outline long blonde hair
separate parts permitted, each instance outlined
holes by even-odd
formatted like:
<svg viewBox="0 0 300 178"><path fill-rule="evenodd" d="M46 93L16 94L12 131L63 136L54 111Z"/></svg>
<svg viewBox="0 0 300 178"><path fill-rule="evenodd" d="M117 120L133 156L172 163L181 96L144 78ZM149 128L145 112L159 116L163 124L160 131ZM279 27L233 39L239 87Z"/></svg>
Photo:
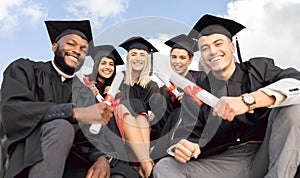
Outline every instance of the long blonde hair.
<svg viewBox="0 0 300 178"><path fill-rule="evenodd" d="M141 72L137 82L135 83L137 84L144 88L146 87L146 86L150 81L150 75L151 63L151 59L148 54L147 56L147 60L146 58L145 63L143 70ZM135 84L132 77L132 69L131 62L129 60L129 55L127 55L126 59L126 63L125 80L125 84L132 86Z"/></svg>

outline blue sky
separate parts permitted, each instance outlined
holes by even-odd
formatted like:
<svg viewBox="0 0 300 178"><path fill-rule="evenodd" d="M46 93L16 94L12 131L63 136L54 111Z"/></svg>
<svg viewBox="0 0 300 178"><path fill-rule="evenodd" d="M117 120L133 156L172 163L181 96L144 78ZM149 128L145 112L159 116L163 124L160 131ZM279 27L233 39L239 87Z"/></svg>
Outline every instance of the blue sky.
<svg viewBox="0 0 300 178"><path fill-rule="evenodd" d="M174 21L186 27L192 27L201 16L206 13L228 17L238 21L248 28L242 31L239 36L242 53L244 59L254 56L266 56L275 58L278 65L284 67L295 67L300 71L300 60L298 59L300 55L300 37L299 33L300 27L298 20L300 16L300 0L236 0L232 1L228 0L156 0L149 1L137 0L53 0L49 1L43 0L0 0L0 46L1 52L0 81L2 81L2 73L9 63L20 57L29 58L33 60L50 60L53 56L49 39L43 20L89 19L92 21L92 27L94 36L98 36L106 32L120 24L132 20L140 19L152 17L166 19L170 21ZM168 24L159 24L162 26L149 26L146 30L159 29ZM186 33L186 31L171 27L167 27L175 32ZM126 31L129 33L133 27L129 27ZM116 34L113 38L118 39Z"/></svg>

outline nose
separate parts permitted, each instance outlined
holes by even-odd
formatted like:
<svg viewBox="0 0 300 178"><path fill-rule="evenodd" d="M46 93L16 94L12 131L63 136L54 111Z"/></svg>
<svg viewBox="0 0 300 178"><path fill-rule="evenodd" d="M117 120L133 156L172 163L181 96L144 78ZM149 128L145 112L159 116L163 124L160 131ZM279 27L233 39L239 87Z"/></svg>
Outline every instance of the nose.
<svg viewBox="0 0 300 178"><path fill-rule="evenodd" d="M73 52L77 55L79 56L80 54L80 46L76 45L73 47Z"/></svg>
<svg viewBox="0 0 300 178"><path fill-rule="evenodd" d="M216 53L216 49L214 47L210 47L210 54L213 55Z"/></svg>

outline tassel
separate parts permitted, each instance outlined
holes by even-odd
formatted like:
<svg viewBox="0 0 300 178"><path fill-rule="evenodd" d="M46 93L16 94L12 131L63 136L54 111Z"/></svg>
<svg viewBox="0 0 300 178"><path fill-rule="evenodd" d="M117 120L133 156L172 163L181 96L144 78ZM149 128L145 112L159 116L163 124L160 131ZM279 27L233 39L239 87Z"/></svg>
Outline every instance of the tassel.
<svg viewBox="0 0 300 178"><path fill-rule="evenodd" d="M240 64L242 64L243 60L242 62L241 52L240 54L240 49L238 39L236 36L236 43L237 53L238 59Z"/></svg>

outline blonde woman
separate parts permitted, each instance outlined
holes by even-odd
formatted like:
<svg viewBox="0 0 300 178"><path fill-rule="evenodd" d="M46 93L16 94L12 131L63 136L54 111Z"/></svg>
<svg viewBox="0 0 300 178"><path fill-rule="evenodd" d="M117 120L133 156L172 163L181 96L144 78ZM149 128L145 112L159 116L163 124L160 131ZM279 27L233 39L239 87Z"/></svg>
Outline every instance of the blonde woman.
<svg viewBox="0 0 300 178"><path fill-rule="evenodd" d="M142 177L149 177L153 166L153 162L149 155L150 153L150 134L151 130L148 112L151 108L149 102L154 94L160 92L158 85L154 82L150 80L151 59L148 54L159 51L155 47L142 37L133 37L118 45L128 51L126 63L125 80L120 89L122 92L122 104L127 107L122 111L123 125L118 127L122 127L123 133L121 133L131 149L140 165L139 166L139 172Z"/></svg>

